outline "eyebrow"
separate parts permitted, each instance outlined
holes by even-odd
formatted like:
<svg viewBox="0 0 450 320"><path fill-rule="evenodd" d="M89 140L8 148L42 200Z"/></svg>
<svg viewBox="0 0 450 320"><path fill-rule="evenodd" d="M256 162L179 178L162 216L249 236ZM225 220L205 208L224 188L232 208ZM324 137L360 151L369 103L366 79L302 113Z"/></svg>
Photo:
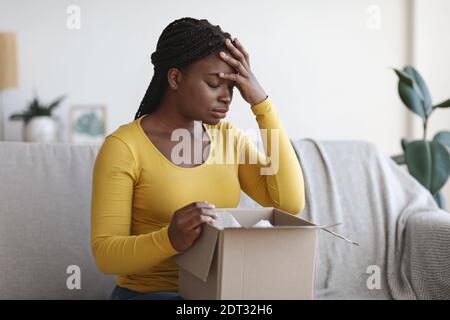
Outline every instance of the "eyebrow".
<svg viewBox="0 0 450 320"><path fill-rule="evenodd" d="M227 79L222 78L218 76L218 73L220 72L215 72L217 73L205 73L205 75L210 76L215 75L218 79L222 81L229 82L233 83L233 87L235 85L235 81Z"/></svg>
<svg viewBox="0 0 450 320"><path fill-rule="evenodd" d="M211 73L205 73L205 75L210 76L215 76L221 80L227 80L232 82L236 82L235 81L227 79L222 78L218 76L218 73L220 73L220 70L219 72Z"/></svg>

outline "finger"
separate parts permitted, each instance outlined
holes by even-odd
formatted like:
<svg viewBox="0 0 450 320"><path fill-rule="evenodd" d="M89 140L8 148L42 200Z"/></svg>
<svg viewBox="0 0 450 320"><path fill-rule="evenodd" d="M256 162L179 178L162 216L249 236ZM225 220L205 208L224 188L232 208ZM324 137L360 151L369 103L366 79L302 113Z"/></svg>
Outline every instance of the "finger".
<svg viewBox="0 0 450 320"><path fill-rule="evenodd" d="M214 219L214 221L217 217L217 215L214 210L215 209L206 208L202 208L197 211L192 211L193 213L198 215L201 216L201 215L209 217Z"/></svg>
<svg viewBox="0 0 450 320"><path fill-rule="evenodd" d="M177 210L175 213L180 214L184 214L196 209L203 208L215 208L214 204L211 204L206 201L201 201L203 202L193 202Z"/></svg>
<svg viewBox="0 0 450 320"><path fill-rule="evenodd" d="M198 210L207 209L212 209L216 207L212 204L208 203L207 201L202 201L204 202L194 202L187 205L175 211L174 215L176 220L176 224L180 226L181 227L183 227L186 223L193 215L197 214L199 214L195 212Z"/></svg>
<svg viewBox="0 0 450 320"><path fill-rule="evenodd" d="M225 73L221 72L217 75L221 78L226 79L240 83L242 78L241 78L240 74L234 73Z"/></svg>
<svg viewBox="0 0 450 320"><path fill-rule="evenodd" d="M198 215L191 217L191 218L187 223L185 230L192 230L203 224L208 222L211 223L215 220L210 216L205 215L201 214L203 215Z"/></svg>
<svg viewBox="0 0 450 320"><path fill-rule="evenodd" d="M248 72L247 70L240 61L239 61L227 54L223 51L220 52L220 57L226 62L237 70L240 74L244 76L248 76Z"/></svg>
<svg viewBox="0 0 450 320"><path fill-rule="evenodd" d="M178 219L178 223L182 226L183 229L190 229L189 225L192 223L191 220L203 215L203 216L210 217L208 218L214 220L217 218L217 214L214 211L214 209L208 208L199 208L201 209L193 210L183 215Z"/></svg>
<svg viewBox="0 0 450 320"><path fill-rule="evenodd" d="M213 210L214 210L215 206L210 204L205 204L207 205L199 205L199 206L184 212L181 215L190 217L191 215L200 214L210 215L210 216L215 218L217 216L216 215Z"/></svg>
<svg viewBox="0 0 450 320"><path fill-rule="evenodd" d="M244 55L240 50L240 49L235 46L230 39L227 38L225 41L228 48L233 56L242 63L245 68L248 69L249 67L247 63L246 59Z"/></svg>
<svg viewBox="0 0 450 320"><path fill-rule="evenodd" d="M192 235L191 234L192 239L189 244L189 247L192 246L193 242L199 237L202 232L202 227L201 225L195 228L191 231Z"/></svg>
<svg viewBox="0 0 450 320"><path fill-rule="evenodd" d="M233 40L235 47L237 47L244 56L245 59L247 63L248 67L250 67L250 60L249 55L243 46L237 38L235 36L234 42Z"/></svg>
<svg viewBox="0 0 450 320"><path fill-rule="evenodd" d="M191 211L187 214L188 220L193 218L195 216L201 216L201 215L209 217L215 219L217 218L217 214L215 213L214 209L208 208L199 208L201 209Z"/></svg>

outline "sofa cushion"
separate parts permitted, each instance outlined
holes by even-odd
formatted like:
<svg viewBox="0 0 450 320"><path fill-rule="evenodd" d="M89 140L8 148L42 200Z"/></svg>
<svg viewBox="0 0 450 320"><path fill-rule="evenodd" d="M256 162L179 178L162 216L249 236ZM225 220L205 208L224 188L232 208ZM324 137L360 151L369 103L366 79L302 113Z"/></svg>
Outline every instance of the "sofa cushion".
<svg viewBox="0 0 450 320"><path fill-rule="evenodd" d="M100 145L81 145L10 142L0 142L0 271L0 299L103 299L108 298L114 286L114 277L101 274L97 269L92 259L89 240L90 210L90 199L92 167ZM79 273L80 289L76 278Z"/></svg>

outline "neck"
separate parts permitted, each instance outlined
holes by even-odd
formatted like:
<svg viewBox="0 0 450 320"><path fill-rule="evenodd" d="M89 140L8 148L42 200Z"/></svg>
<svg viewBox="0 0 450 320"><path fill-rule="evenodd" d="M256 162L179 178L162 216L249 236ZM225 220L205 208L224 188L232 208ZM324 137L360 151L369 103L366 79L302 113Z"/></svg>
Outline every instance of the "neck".
<svg viewBox="0 0 450 320"><path fill-rule="evenodd" d="M182 128L189 130L191 133L193 130L195 125L195 121L187 118L178 112L176 106L175 101L167 101L170 99L162 99L165 100L161 102L156 111L152 113L152 117L156 120L162 129L171 131Z"/></svg>

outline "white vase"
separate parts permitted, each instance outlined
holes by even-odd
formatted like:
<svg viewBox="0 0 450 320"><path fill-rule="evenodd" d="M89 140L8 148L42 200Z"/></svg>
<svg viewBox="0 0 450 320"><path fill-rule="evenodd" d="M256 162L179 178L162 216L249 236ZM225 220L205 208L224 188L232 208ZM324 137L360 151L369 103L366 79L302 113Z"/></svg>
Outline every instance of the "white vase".
<svg viewBox="0 0 450 320"><path fill-rule="evenodd" d="M46 143L51 142L59 142L58 131L59 133L59 125L57 121L50 116L36 116L31 119L24 127L24 141L29 142L42 142Z"/></svg>

